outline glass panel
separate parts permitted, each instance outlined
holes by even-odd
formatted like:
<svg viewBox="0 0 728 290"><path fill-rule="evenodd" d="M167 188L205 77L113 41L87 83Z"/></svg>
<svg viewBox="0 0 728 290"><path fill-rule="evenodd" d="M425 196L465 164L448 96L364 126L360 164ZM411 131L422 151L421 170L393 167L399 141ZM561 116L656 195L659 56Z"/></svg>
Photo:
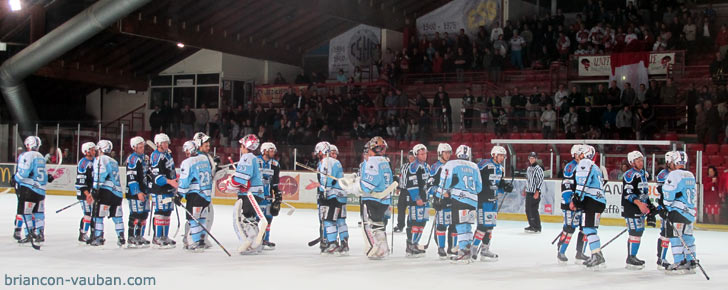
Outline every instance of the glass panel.
<svg viewBox="0 0 728 290"><path fill-rule="evenodd" d="M220 79L219 74L215 73L216 74L198 74L197 77L197 83L198 85L202 85L209 84L218 85Z"/></svg>
<svg viewBox="0 0 728 290"><path fill-rule="evenodd" d="M163 106L165 101L166 101L171 104L171 97L172 89L170 88L152 88L151 91L150 99L149 104L150 102L149 108L153 110L155 106L159 106L161 109Z"/></svg>
<svg viewBox="0 0 728 290"><path fill-rule="evenodd" d="M219 86L210 86L208 87L197 87L197 108L201 108L203 104L208 108L218 108L219 92Z"/></svg>
<svg viewBox="0 0 728 290"><path fill-rule="evenodd" d="M171 86L172 84L172 76L167 75L165 76L157 76L153 78L152 77L151 84L153 86Z"/></svg>
<svg viewBox="0 0 728 290"><path fill-rule="evenodd" d="M189 105L190 107L194 107L195 89L194 87L174 87L174 98L173 103L180 103L180 108L184 108L185 105Z"/></svg>

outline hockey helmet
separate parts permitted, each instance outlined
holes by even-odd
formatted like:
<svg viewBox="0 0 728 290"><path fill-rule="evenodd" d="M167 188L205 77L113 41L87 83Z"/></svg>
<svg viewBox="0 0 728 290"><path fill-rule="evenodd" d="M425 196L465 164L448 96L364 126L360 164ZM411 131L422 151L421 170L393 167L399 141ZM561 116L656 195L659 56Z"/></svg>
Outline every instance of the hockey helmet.
<svg viewBox="0 0 728 290"><path fill-rule="evenodd" d="M81 150L84 155L85 155L91 150L96 148L96 145L92 142L87 142L83 144L82 143Z"/></svg>
<svg viewBox="0 0 728 290"><path fill-rule="evenodd" d="M154 136L154 142L157 146L158 145L165 142L170 143L170 139L167 135L163 133L160 133Z"/></svg>
<svg viewBox="0 0 728 290"><path fill-rule="evenodd" d="M111 141L107 140L100 140L97 144L97 149L102 152L106 154L110 153L112 151L113 147L113 145Z"/></svg>
<svg viewBox="0 0 728 290"><path fill-rule="evenodd" d="M259 146L260 145L260 141L256 135L252 134L248 134L239 140L239 143L243 145L248 150L252 151L256 150Z"/></svg>
<svg viewBox="0 0 728 290"><path fill-rule="evenodd" d="M136 146L145 142L144 138L139 136L137 136L132 138L131 138L130 142L130 146L132 150L135 150Z"/></svg>
<svg viewBox="0 0 728 290"><path fill-rule="evenodd" d="M39 137L35 136L28 136L24 141L24 145L31 150L35 151L39 149L42 144L41 140Z"/></svg>
<svg viewBox="0 0 728 290"><path fill-rule="evenodd" d="M629 153L628 153L627 157L629 165L633 165L633 164L636 160L640 158L644 158L643 154L641 152L637 151L633 151Z"/></svg>
<svg viewBox="0 0 728 290"><path fill-rule="evenodd" d="M457 158L465 160L470 160L472 155L472 151L470 147L466 145L460 145L456 150L456 154Z"/></svg>
<svg viewBox="0 0 728 290"><path fill-rule="evenodd" d="M186 141L183 145L183 151L192 155L195 155L198 147L195 141Z"/></svg>
<svg viewBox="0 0 728 290"><path fill-rule="evenodd" d="M492 158L499 154L506 156L507 154L505 147L497 145L492 148L490 153Z"/></svg>
<svg viewBox="0 0 728 290"><path fill-rule="evenodd" d="M447 143L440 143L437 148L438 157L443 155L442 154L442 153L447 152L452 152L452 147Z"/></svg>

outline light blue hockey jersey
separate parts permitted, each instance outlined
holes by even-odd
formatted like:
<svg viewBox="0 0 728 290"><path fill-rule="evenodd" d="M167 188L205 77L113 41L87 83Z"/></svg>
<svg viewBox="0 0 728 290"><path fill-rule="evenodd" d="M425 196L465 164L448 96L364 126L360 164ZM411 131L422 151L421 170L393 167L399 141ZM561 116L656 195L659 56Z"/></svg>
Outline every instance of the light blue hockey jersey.
<svg viewBox="0 0 728 290"><path fill-rule="evenodd" d="M340 183L332 178L325 176L330 175L337 178L342 178L344 177L342 164L337 160L330 157L326 157L318 162L318 165L317 169L319 173L318 175L319 189L326 194L326 199L336 198L340 202L346 202L347 198L345 192L340 185Z"/></svg>
<svg viewBox="0 0 728 290"><path fill-rule="evenodd" d="M440 190L435 196L441 199L443 193L447 191L452 199L477 208L478 194L482 189L482 180L478 166L474 163L466 160L449 160L442 168L440 178Z"/></svg>
<svg viewBox="0 0 728 290"><path fill-rule="evenodd" d="M46 162L44 157L38 151L27 151L22 153L18 158L18 163L16 172L14 178L18 185L28 188L41 196L47 194L45 189L47 184Z"/></svg>
<svg viewBox="0 0 728 290"><path fill-rule="evenodd" d="M102 155L94 160L93 167L95 169L93 173L94 189L105 189L110 191L118 197L123 198L123 195L119 177L119 170L117 161L106 155Z"/></svg>
<svg viewBox="0 0 728 290"><path fill-rule="evenodd" d="M581 202L587 197L604 204L606 204L606 199L603 190L603 177L600 168L592 161L585 158L580 161L575 172L575 180L576 182L575 195Z"/></svg>
<svg viewBox="0 0 728 290"><path fill-rule="evenodd" d="M212 170L210 163L204 155L198 155L189 157L182 162L180 166L180 171L178 192L185 197L189 194L197 194L209 202L211 199L213 179Z"/></svg>
<svg viewBox="0 0 728 290"><path fill-rule="evenodd" d="M361 178L360 184L363 191L362 197L362 201L370 200L379 202L387 205L391 204L391 192L380 199L372 196L372 192L383 192L393 181L393 173L390 166L389 161L386 157L380 156L370 156L364 163L364 167Z"/></svg>
<svg viewBox="0 0 728 290"><path fill-rule="evenodd" d="M261 162L259 158L252 153L247 153L242 155L236 167L236 170L233 177L236 182L242 184L242 187L248 189L243 192L238 193L238 195L245 195L252 194L257 197L264 198L264 193L261 168Z"/></svg>
<svg viewBox="0 0 728 290"><path fill-rule="evenodd" d="M679 169L670 172L667 177L662 189L664 196L663 202L668 211L676 211L692 222L695 222L696 208L696 180L693 174L685 170Z"/></svg>

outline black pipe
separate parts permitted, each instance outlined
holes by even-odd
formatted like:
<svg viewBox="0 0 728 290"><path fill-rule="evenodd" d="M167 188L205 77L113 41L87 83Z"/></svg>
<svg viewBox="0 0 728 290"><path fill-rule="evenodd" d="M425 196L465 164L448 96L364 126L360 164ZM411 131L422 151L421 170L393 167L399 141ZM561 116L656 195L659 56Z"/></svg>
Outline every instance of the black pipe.
<svg viewBox="0 0 728 290"><path fill-rule="evenodd" d="M147 4L150 0L100 0L64 23L6 61L0 67L0 88L14 120L18 122L23 130L30 130L38 118L23 80L36 71L92 37L123 17Z"/></svg>

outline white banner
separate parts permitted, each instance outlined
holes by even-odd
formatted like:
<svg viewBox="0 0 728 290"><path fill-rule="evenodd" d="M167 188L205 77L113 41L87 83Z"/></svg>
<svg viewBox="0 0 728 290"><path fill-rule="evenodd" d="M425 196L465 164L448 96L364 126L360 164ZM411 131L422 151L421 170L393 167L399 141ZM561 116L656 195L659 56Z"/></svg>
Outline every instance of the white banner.
<svg viewBox="0 0 728 290"><path fill-rule="evenodd" d="M433 36L435 32L440 32L441 38L446 31L451 38L458 35L460 29L464 29L466 33L472 37L476 35L480 26L485 26L489 37L490 28L497 20L502 26L502 13L501 0L455 0L437 9L418 18L416 21L417 30L419 35Z"/></svg>
<svg viewBox="0 0 728 290"><path fill-rule="evenodd" d="M329 49L329 59L328 63L329 69L329 79L335 79L340 69L343 70L345 75L351 76L356 66L364 67L370 65L376 61L375 57L379 55L379 45L381 42L381 29L376 27L361 24L330 40Z"/></svg>
<svg viewBox="0 0 728 290"><path fill-rule="evenodd" d="M579 76L609 76L611 73L611 59L610 55L592 55L588 56L578 56L578 70ZM667 74L667 68L675 63L675 53L650 53L650 62L648 66L648 74L653 75L662 75Z"/></svg>

